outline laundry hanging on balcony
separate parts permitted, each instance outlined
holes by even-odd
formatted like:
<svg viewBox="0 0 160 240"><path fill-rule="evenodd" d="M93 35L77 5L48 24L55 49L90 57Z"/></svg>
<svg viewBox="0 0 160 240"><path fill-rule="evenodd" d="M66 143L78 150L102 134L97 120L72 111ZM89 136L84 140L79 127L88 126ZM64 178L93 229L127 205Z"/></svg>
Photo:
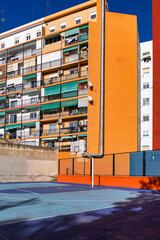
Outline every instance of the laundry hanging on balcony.
<svg viewBox="0 0 160 240"><path fill-rule="evenodd" d="M86 98L79 98L78 101L78 108L83 107L88 107L88 97L84 97Z"/></svg>

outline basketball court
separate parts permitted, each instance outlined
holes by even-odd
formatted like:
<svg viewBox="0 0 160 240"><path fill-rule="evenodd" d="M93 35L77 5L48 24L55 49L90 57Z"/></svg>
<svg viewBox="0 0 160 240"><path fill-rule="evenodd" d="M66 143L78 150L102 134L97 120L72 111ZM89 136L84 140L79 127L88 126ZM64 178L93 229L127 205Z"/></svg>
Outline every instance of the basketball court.
<svg viewBox="0 0 160 240"><path fill-rule="evenodd" d="M146 211L149 205L151 210L154 202L155 207L160 201L160 196L158 192L153 192L144 190L108 187L98 186L93 188L89 185L72 184L62 183L44 183L18 183L0 184L0 239L24 239L22 240L31 239L83 239L144 239L142 238L131 238L135 235L134 226L132 227L133 233L130 232L130 238L118 238L122 233L116 234L114 227L116 227L118 233L122 223L124 231L128 223L133 220L136 222L136 215L137 217L137 222L139 217L145 220L145 214L149 214L148 210ZM116 226L118 220L119 224L119 229ZM157 218L159 218L158 210L157 212ZM108 227L112 225L110 229Z"/></svg>

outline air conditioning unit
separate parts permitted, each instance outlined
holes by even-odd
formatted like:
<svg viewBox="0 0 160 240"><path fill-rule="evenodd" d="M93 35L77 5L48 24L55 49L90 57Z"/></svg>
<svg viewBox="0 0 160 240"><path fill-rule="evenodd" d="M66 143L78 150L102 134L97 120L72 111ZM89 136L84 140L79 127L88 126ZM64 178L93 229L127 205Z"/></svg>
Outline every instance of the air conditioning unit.
<svg viewBox="0 0 160 240"><path fill-rule="evenodd" d="M58 73L59 75L63 75L64 71L63 73L63 70L59 70Z"/></svg>

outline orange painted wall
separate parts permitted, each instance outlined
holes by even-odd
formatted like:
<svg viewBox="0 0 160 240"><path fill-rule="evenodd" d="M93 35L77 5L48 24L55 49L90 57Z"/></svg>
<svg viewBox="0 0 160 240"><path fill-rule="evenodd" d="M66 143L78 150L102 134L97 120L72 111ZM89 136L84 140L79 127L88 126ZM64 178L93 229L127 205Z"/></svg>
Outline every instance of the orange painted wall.
<svg viewBox="0 0 160 240"><path fill-rule="evenodd" d="M133 151L137 151L137 109L137 30L137 18L136 16L120 14L116 13L106 12L105 29L105 125L104 123L105 130L104 134L105 138L104 145L104 154L126 152ZM89 103L88 112L88 153L100 153L100 57L101 35L100 19L101 1L98 0L97 9L97 23L91 22L89 26L89 79L93 84L93 90L89 89L89 95L91 95L93 99L93 104Z"/></svg>
<svg viewBox="0 0 160 240"><path fill-rule="evenodd" d="M121 176L96 176L94 177L95 185L96 185L115 187L135 188L141 189L160 190L160 178L156 177L131 177L125 176L127 177ZM90 176L74 176L58 175L57 180L59 182L75 183L84 184L92 184L92 177Z"/></svg>

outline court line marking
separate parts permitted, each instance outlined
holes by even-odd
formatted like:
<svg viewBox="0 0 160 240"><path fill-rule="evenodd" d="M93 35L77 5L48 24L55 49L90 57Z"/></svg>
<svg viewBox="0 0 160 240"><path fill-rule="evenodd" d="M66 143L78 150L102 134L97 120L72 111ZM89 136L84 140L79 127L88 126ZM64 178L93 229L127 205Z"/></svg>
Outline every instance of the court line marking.
<svg viewBox="0 0 160 240"><path fill-rule="evenodd" d="M99 208L90 210L86 210L77 212L69 213L58 215L49 216L40 218L36 218L24 220L18 221L14 221L6 223L0 223L0 227L1 226L12 224L15 224L20 223L33 221L46 219L58 217L62 216L66 216L74 214L89 212L94 211L100 210L105 209L103 210L107 209L111 208L111 209L116 207L107 207L105 208Z"/></svg>
<svg viewBox="0 0 160 240"><path fill-rule="evenodd" d="M36 192L29 191L19 188L15 188L23 192L25 192L33 194L42 195Z"/></svg>

